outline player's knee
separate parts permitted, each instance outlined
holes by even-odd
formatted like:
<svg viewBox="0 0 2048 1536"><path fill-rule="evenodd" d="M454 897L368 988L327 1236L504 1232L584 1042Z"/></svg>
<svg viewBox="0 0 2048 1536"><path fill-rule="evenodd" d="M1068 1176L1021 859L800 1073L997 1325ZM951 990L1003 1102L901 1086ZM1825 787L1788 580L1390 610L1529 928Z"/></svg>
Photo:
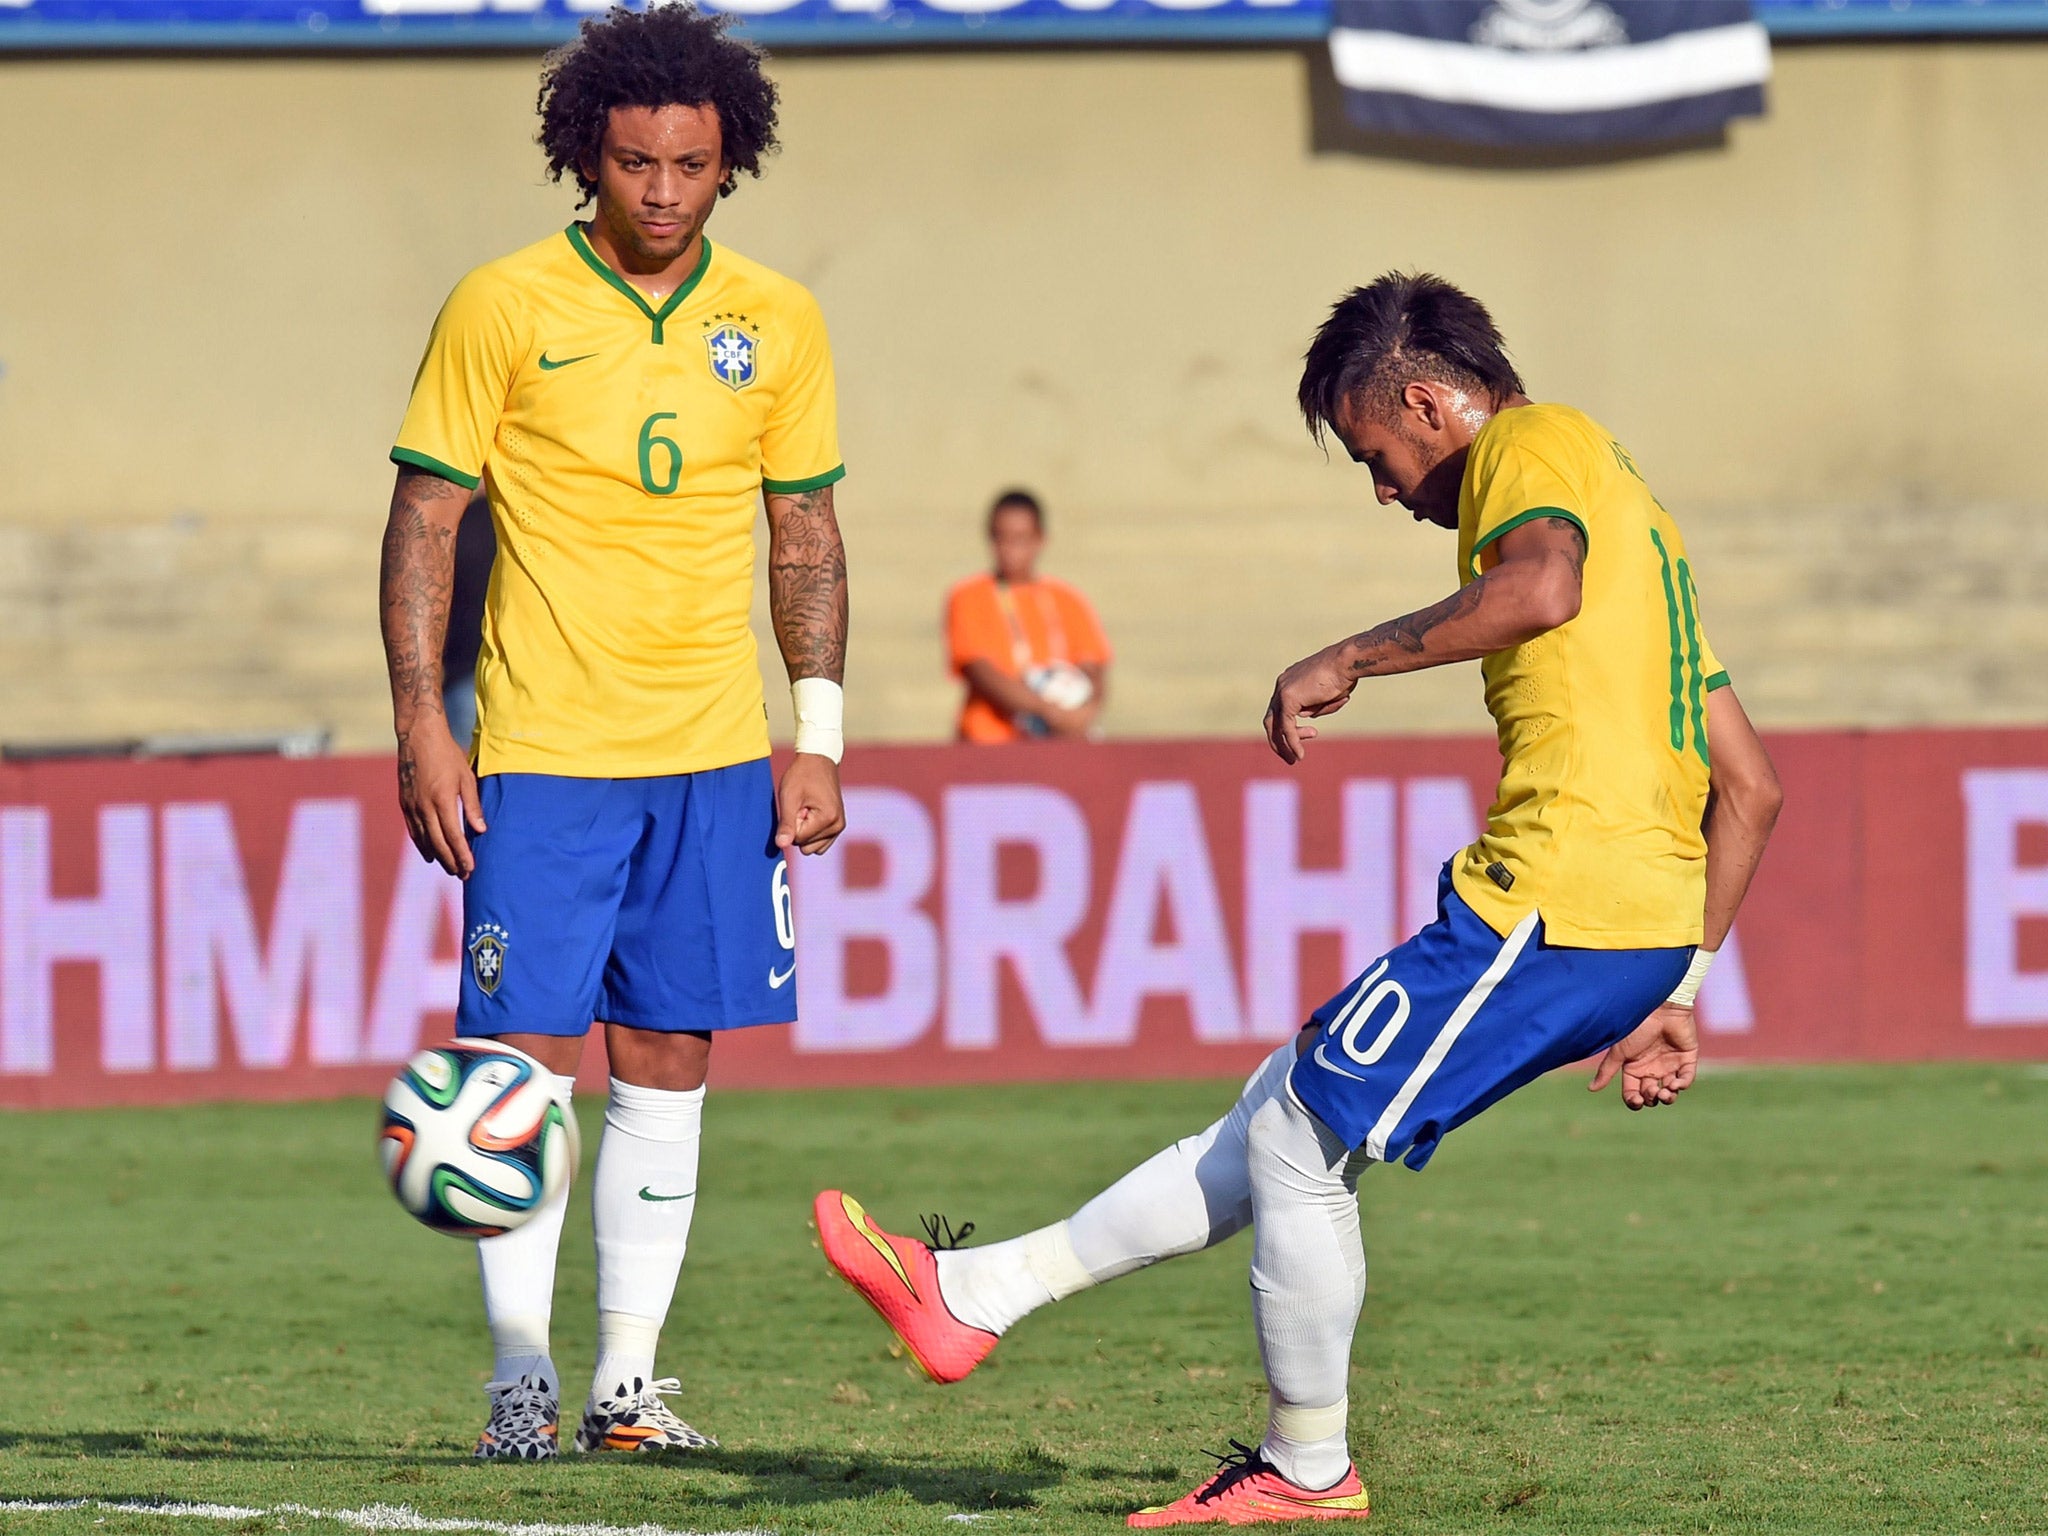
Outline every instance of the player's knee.
<svg viewBox="0 0 2048 1536"><path fill-rule="evenodd" d="M613 1023L606 1026L606 1043L612 1077L635 1085L670 1091L692 1091L705 1085L712 1038L707 1031L665 1031L635 1028Z"/></svg>

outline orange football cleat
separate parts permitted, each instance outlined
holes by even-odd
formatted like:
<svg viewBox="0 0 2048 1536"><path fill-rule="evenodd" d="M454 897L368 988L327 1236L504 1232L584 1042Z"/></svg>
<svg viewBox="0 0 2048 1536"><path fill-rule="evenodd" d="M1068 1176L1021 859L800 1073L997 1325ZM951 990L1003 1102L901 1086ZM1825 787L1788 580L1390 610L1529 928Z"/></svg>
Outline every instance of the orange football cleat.
<svg viewBox="0 0 2048 1536"><path fill-rule="evenodd" d="M1218 1457L1218 1473L1172 1504L1144 1509L1127 1517L1128 1527L1149 1528L1201 1523L1247 1524L1302 1520L1363 1519L1369 1515L1369 1499L1354 1467L1347 1469L1345 1477L1332 1487L1321 1491L1301 1489L1281 1475L1255 1449L1233 1440L1234 1454Z"/></svg>
<svg viewBox="0 0 2048 1536"><path fill-rule="evenodd" d="M880 1231L856 1199L830 1189L817 1197L813 1208L824 1254L834 1270L876 1310L931 1380L944 1385L965 1378L996 1345L999 1335L963 1323L951 1313L941 1294L934 1251L925 1242Z"/></svg>

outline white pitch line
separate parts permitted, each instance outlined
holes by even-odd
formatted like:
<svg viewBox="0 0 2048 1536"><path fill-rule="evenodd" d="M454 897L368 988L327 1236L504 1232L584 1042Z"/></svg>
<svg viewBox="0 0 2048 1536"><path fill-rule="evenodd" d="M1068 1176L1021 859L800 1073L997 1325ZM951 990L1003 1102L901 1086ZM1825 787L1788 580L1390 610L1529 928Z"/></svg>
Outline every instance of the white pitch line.
<svg viewBox="0 0 2048 1536"><path fill-rule="evenodd" d="M408 1506L375 1504L352 1510L323 1510L291 1502L263 1508L172 1501L71 1499L0 1501L0 1511L59 1512L87 1509L158 1517L232 1520L284 1514L335 1522L363 1531L441 1533L480 1532L498 1536L770 1536L774 1533L756 1530L703 1533L678 1530L650 1523L628 1526L593 1523L508 1522L424 1516Z"/></svg>

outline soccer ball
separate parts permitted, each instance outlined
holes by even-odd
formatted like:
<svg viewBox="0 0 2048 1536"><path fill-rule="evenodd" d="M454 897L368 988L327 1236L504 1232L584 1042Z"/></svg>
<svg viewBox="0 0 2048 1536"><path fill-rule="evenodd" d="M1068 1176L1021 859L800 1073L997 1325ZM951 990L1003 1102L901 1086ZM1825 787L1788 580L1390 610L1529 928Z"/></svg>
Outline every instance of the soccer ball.
<svg viewBox="0 0 2048 1536"><path fill-rule="evenodd" d="M1052 707L1069 710L1079 709L1090 702L1094 695L1094 686L1090 678L1081 668L1064 661L1056 661L1028 669L1024 677L1027 687Z"/></svg>
<svg viewBox="0 0 2048 1536"><path fill-rule="evenodd" d="M417 1054L395 1078L384 1096L379 1151L384 1171L402 1207L426 1226L451 1235L479 1238L499 1235L523 1224L567 1186L578 1160L579 1139L573 1110L544 1085L538 1061L501 1043L452 1041Z"/></svg>

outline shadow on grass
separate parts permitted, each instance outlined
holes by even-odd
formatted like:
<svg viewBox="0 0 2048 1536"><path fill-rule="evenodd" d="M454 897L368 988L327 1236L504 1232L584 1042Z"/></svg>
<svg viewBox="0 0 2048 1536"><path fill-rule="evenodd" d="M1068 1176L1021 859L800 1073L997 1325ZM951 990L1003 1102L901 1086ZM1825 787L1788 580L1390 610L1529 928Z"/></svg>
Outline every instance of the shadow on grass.
<svg viewBox="0 0 2048 1536"><path fill-rule="evenodd" d="M739 1509L763 1504L796 1507L896 1494L921 1504L967 1510L1034 1509L1042 1492L1068 1476L1099 1481L1106 1476L1156 1477L1161 1468L1086 1467L1071 1474L1057 1457L1033 1447L968 1463L927 1456L859 1453L815 1447L730 1449L640 1458L647 1476L683 1476L691 1505ZM457 1450L431 1447L409 1448L376 1441L244 1434L174 1436L155 1430L134 1432L0 1432L0 1452L50 1457L211 1463L310 1462L385 1464L393 1469L477 1466L472 1457ZM621 1469L635 1459L607 1455L600 1458L566 1457L538 1476L574 1475L574 1467Z"/></svg>
<svg viewBox="0 0 2048 1536"><path fill-rule="evenodd" d="M452 1448L426 1446L413 1448L372 1440L340 1441L324 1436L299 1437L227 1432L217 1435L174 1434L159 1430L70 1432L0 1431L0 1451L42 1456L181 1461L259 1462L284 1461L462 1465L473 1460L468 1454Z"/></svg>
<svg viewBox="0 0 2048 1536"><path fill-rule="evenodd" d="M747 1486L735 1488L691 1488L691 1502L736 1508L763 1503L791 1507L895 1493L923 1504L962 1509L1032 1509L1039 1506L1041 1491L1062 1481L1065 1466L1056 1457L1033 1448L967 1465L932 1457L853 1453L815 1447L753 1450L719 1448L678 1462L683 1470L698 1469L746 1480Z"/></svg>

